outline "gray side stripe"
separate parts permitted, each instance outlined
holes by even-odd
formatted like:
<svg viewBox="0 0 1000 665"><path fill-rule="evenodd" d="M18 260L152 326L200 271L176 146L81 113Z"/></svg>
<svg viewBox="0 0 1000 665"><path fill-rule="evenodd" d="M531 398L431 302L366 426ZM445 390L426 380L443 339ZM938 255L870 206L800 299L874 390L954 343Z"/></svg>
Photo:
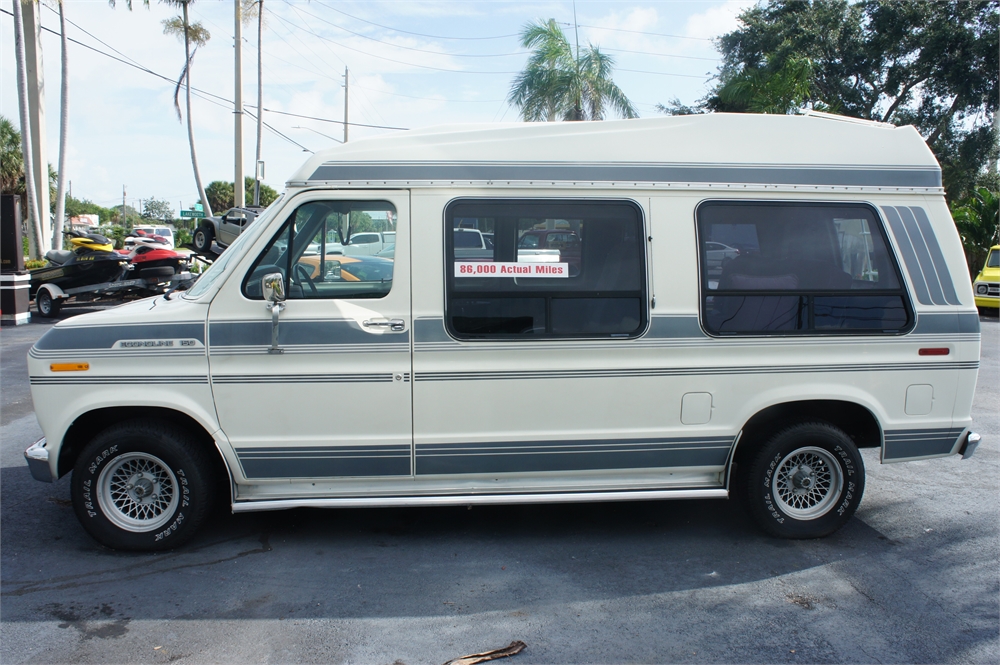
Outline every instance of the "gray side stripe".
<svg viewBox="0 0 1000 665"><path fill-rule="evenodd" d="M979 315L974 312L959 312L957 313L918 313L916 326L911 334L974 333L980 333L980 322Z"/></svg>
<svg viewBox="0 0 1000 665"><path fill-rule="evenodd" d="M276 375L212 375L212 384L260 384L327 383L392 383L394 379L393 373L379 373L377 374L350 374L328 375L306 375L298 374L290 375L286 374ZM409 373L401 375L405 380L409 381Z"/></svg>
<svg viewBox="0 0 1000 665"><path fill-rule="evenodd" d="M639 339L686 339L690 338L709 339L700 328L698 316L657 316L651 317L649 331ZM414 338L415 343L430 343L451 342L455 341L446 333L443 318L418 318L413 322Z"/></svg>
<svg viewBox="0 0 1000 665"><path fill-rule="evenodd" d="M738 366L720 367L606 369L464 372L420 372L415 374L415 381L527 380L638 377L694 376L754 374L826 373L835 372L910 371L977 369L979 365L978 361L965 361L949 362L937 362L845 364L841 365Z"/></svg>
<svg viewBox="0 0 1000 665"><path fill-rule="evenodd" d="M953 281L938 240L931 226L929 218L925 210L921 207L910 207L909 209L915 218L918 227L928 248L936 273L941 285L944 297L948 304L955 305L961 305L956 293Z"/></svg>
<svg viewBox="0 0 1000 665"><path fill-rule="evenodd" d="M306 321L282 320L279 329L279 345L285 346L310 345L367 344L408 344L409 333L373 334L366 332L353 320L326 320ZM271 321L260 321L230 322L211 322L209 328L210 346L214 348L219 347L261 345L269 346L271 342Z"/></svg>
<svg viewBox="0 0 1000 665"><path fill-rule="evenodd" d="M42 350L75 349L92 349L111 348L118 340L143 339L196 339L204 344L204 323L200 322L185 323L125 325L66 327L53 327L42 336L35 344L35 348Z"/></svg>
<svg viewBox="0 0 1000 665"><path fill-rule="evenodd" d="M697 437L686 439L657 439L512 442L495 442L472 444L416 444L416 474L447 474L557 471L695 466L721 466L725 464L733 441L731 437Z"/></svg>
<svg viewBox="0 0 1000 665"><path fill-rule="evenodd" d="M914 248L919 265L926 282L932 302L937 305L943 305L948 304L945 300L937 273L935 269L925 240L918 227L914 215L908 207L897 207L897 211L900 215L905 229Z"/></svg>
<svg viewBox="0 0 1000 665"><path fill-rule="evenodd" d="M238 448L236 452L247 478L305 478L391 476L409 476L411 472L410 460L411 446L407 444L371 446L337 446L298 448Z"/></svg>
<svg viewBox="0 0 1000 665"><path fill-rule="evenodd" d="M866 168L860 167L826 168L802 165L784 167L664 164L603 164L466 162L454 163L427 162L391 163L364 162L356 163L324 163L311 175L310 180L327 181L483 181L642 182L710 182L714 183L913 187L941 187L941 170L932 168Z"/></svg>
<svg viewBox="0 0 1000 665"><path fill-rule="evenodd" d="M964 429L960 428L944 428L940 429L914 430L894 430L884 432L885 439L884 454L885 459L897 459L948 454L953 450Z"/></svg>
<svg viewBox="0 0 1000 665"><path fill-rule="evenodd" d="M121 385L125 384L154 385L199 384L208 384L208 376L189 376L185 375L167 376L142 376L132 375L114 376L109 375L105 376L29 376L30 385Z"/></svg>
<svg viewBox="0 0 1000 665"><path fill-rule="evenodd" d="M894 237L902 253L905 266L919 303L926 305L932 305L926 282L922 273L911 243L896 208L889 206L885 206L881 208L885 214Z"/></svg>

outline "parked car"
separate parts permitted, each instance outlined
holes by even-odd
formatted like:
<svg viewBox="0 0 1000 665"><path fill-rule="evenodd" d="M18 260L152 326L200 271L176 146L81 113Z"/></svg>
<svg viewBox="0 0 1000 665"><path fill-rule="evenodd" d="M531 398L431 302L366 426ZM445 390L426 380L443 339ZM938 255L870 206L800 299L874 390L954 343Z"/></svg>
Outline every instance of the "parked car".
<svg viewBox="0 0 1000 665"><path fill-rule="evenodd" d="M140 235L154 236L164 242L166 248L173 249L175 245L173 230L170 227L164 226L140 225L133 227L133 233Z"/></svg>
<svg viewBox="0 0 1000 665"><path fill-rule="evenodd" d="M545 229L543 230L530 230L523 233L518 242L518 260L522 262L561 262L569 264L571 275L579 272L581 260L581 240L579 235L572 231L564 229Z"/></svg>
<svg viewBox="0 0 1000 665"><path fill-rule="evenodd" d="M356 233L351 235L349 243L343 246L342 250L345 255L355 256L366 255L374 255L383 250L390 245L395 245L395 231L378 232L367 231Z"/></svg>
<svg viewBox="0 0 1000 665"><path fill-rule="evenodd" d="M197 252L204 253L211 252L213 242L221 248L226 248L263 212L263 208L247 207L242 208L236 207L228 210L219 217L204 217L193 235L192 244Z"/></svg>
<svg viewBox="0 0 1000 665"><path fill-rule="evenodd" d="M975 294L975 303L983 311L991 311L995 316L1000 310L1000 245L995 245L990 250L983 268L977 276L973 286Z"/></svg>

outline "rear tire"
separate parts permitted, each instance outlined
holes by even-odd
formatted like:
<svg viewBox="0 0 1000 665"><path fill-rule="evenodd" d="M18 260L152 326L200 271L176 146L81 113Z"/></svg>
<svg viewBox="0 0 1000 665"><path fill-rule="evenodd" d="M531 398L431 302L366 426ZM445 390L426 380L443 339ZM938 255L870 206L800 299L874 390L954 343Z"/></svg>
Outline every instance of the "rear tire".
<svg viewBox="0 0 1000 665"><path fill-rule="evenodd" d="M44 318L50 318L57 315L61 307L61 302L57 299L53 298L48 289L40 289L36 294L36 307L39 315Z"/></svg>
<svg viewBox="0 0 1000 665"><path fill-rule="evenodd" d="M865 475L863 461L857 448L842 430L826 423L810 422L790 426L771 437L753 457L742 479L748 510L759 526L772 535L792 539L820 538L837 531L851 518L859 505L864 491Z"/></svg>
<svg viewBox="0 0 1000 665"><path fill-rule="evenodd" d="M74 467L71 485L71 494L76 515L87 532L102 545L117 550L152 551L171 549L181 545L194 535L210 511L213 502L212 461L209 454L189 432L164 421L131 420L115 425L98 434L83 450Z"/></svg>
<svg viewBox="0 0 1000 665"><path fill-rule="evenodd" d="M208 225L201 225L195 232L192 241L192 243L196 251L203 253L210 252L214 235L213 230Z"/></svg>

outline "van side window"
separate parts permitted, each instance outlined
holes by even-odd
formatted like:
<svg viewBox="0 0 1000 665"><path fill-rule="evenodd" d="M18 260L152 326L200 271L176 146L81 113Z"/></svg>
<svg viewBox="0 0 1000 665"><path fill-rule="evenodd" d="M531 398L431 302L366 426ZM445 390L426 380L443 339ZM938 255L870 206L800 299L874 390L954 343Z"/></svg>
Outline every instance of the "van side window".
<svg viewBox="0 0 1000 665"><path fill-rule="evenodd" d="M581 337L631 337L645 330L647 319L645 248L641 208L630 202L463 199L449 204L445 217L446 253L446 323L455 337L466 339L527 339Z"/></svg>
<svg viewBox="0 0 1000 665"><path fill-rule="evenodd" d="M913 318L895 261L888 251L883 227L873 208L860 204L805 204L753 202L704 202L697 212L700 259L703 326L713 334L882 333L902 333L912 326Z"/></svg>
<svg viewBox="0 0 1000 665"><path fill-rule="evenodd" d="M313 201L298 207L260 255L244 280L243 293L247 298L262 299L261 278L268 273L282 273L286 282L286 298L291 299L380 298L389 293L392 284L394 259L367 255L367 248L354 249L361 239L379 238L378 232L395 229L395 209L390 203L382 201Z"/></svg>

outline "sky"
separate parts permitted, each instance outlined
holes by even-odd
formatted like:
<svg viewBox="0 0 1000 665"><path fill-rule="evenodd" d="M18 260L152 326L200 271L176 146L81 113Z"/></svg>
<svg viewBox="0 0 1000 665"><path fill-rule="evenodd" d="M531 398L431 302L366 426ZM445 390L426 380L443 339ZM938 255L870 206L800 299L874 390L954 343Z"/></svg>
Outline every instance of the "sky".
<svg viewBox="0 0 1000 665"><path fill-rule="evenodd" d="M519 34L528 22L555 18L571 41L598 46L616 60L614 79L644 117L658 116L655 106L675 99L690 105L704 96L721 60L711 40L738 27L737 15L755 2L739 0L617 2L611 1L543 2L465 0L461 2L293 0L264 0L263 81L264 132L262 146L266 183L281 192L287 179L313 152L335 147L342 138L344 115L344 70L349 69L349 122L349 137L349 141L426 126L518 121L517 109L505 103L512 81L527 60L527 51L520 47ZM73 195L107 207L121 205L124 188L128 205L138 208L141 199L165 199L174 209L189 208L199 198L191 166L186 124L178 119L173 93L184 61L183 41L163 33L162 22L179 14L177 8L152 0L148 8L134 0L132 12L122 0L112 9L106 0L66 0L67 35L81 44L69 44L69 116L67 170ZM194 135L203 183L234 179L234 0L199 0L190 4L190 20L199 22L212 34L209 43L195 53L191 74ZM54 168L58 162L60 67L58 21L53 0L42 0L43 38L47 154ZM15 71L13 21L8 1L0 9L0 113L19 127ZM246 111L256 113L257 30L255 21L243 28L243 94ZM244 173L252 175L256 137L256 120L244 114Z"/></svg>

